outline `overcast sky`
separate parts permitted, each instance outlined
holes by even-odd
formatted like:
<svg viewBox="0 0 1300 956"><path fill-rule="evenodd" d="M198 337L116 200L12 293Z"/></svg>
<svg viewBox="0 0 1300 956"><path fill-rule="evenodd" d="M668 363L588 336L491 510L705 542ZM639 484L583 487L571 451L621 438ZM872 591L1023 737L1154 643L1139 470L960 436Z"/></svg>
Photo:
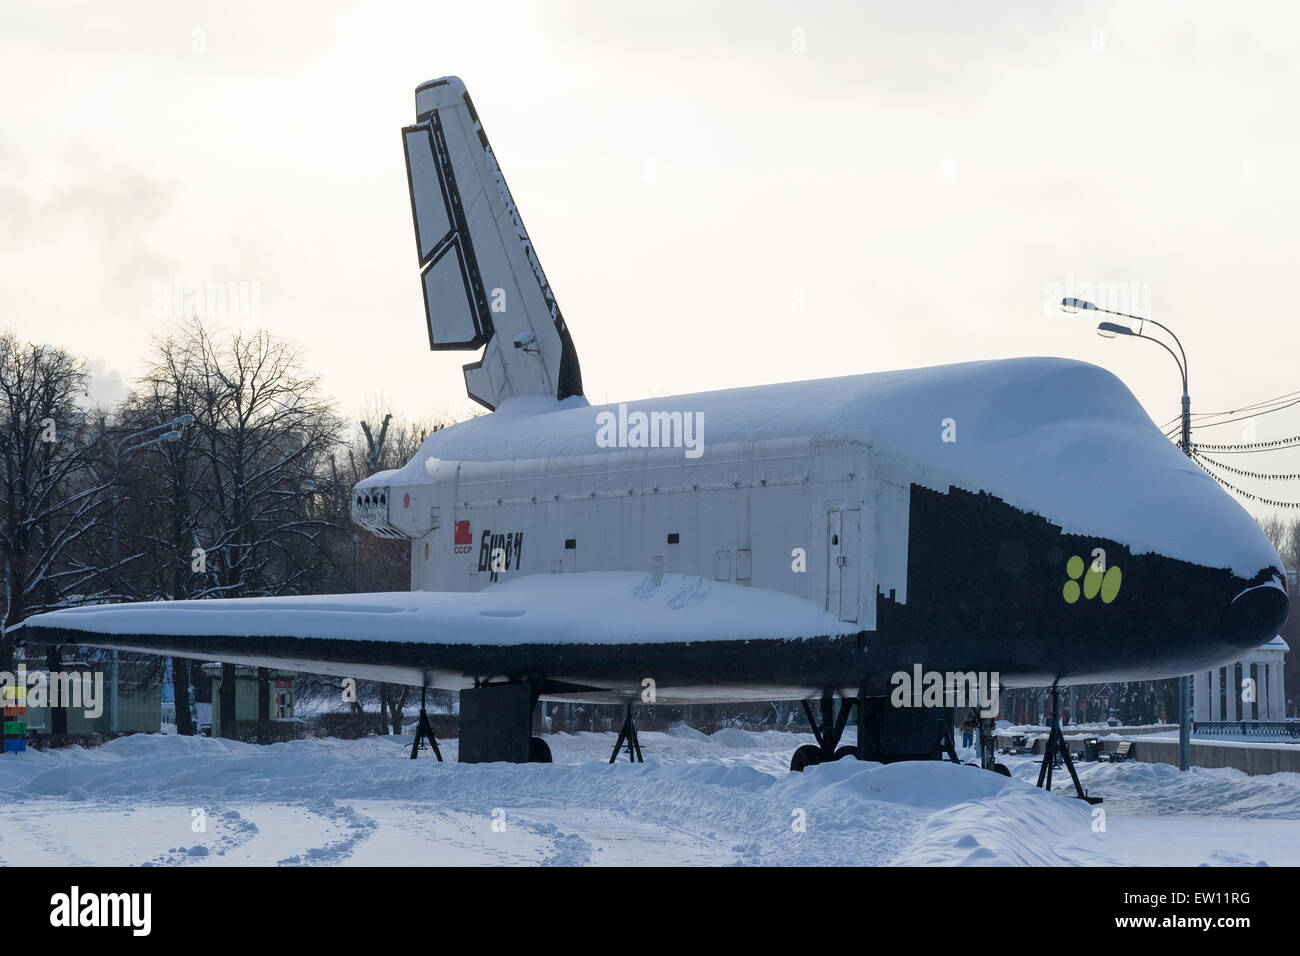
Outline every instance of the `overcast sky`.
<svg viewBox="0 0 1300 956"><path fill-rule="evenodd" d="M647 3L47 2L7 2L0 20L0 325L73 350L96 363L102 393L135 376L150 338L179 321L159 311L158 288L177 281L242 282L255 294L259 324L303 345L345 414L376 403L413 417L466 407L459 367L471 354L428 352L399 128L413 120L413 87L446 73L465 79L571 329L592 402L985 358L1061 354L1116 371L1159 423L1178 415L1179 382L1171 358L1148 342L1099 339L1084 316L1064 317L1048 302L1104 287L1126 311L1144 311L1177 330L1189 354L1194 411L1218 411L1300 388L1294 272L1300 257L1300 145L1295 100L1300 87L1300 5L1278 2ZM1300 408L1258 420L1259 439L1300 433ZM1241 439L1235 425L1199 435L1205 441Z"/></svg>

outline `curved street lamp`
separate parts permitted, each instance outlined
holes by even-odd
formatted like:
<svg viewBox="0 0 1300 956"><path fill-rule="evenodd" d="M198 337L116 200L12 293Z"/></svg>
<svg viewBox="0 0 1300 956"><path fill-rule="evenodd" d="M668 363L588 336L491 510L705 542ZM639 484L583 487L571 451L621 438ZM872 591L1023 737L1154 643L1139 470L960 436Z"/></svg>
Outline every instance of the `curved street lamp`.
<svg viewBox="0 0 1300 956"><path fill-rule="evenodd" d="M112 562L110 570L110 588L116 592L118 577L119 549L119 530L118 517L119 503L118 480L120 459L141 449L163 442L173 441L181 437L177 426L188 425L194 421L194 415L186 413L171 420L126 436L117 442L114 448L111 485L112 495L111 519L112 523ZM109 700L110 733L118 730L118 714L119 652L114 648L111 660L111 692ZM148 438L144 441L123 449L124 445L136 438ZM153 437L148 437L164 429L168 430Z"/></svg>
<svg viewBox="0 0 1300 956"><path fill-rule="evenodd" d="M1091 302L1076 298L1064 298L1060 305L1065 312L1094 311L1133 320L1139 323L1137 332L1127 326L1107 321L1101 322L1097 328L1098 335L1105 338L1124 336L1139 338L1154 342L1166 350L1178 365L1182 383L1181 410L1181 437L1179 446L1188 457L1192 456L1190 438L1190 400L1188 390L1188 373L1186 356L1180 341L1169 328L1154 320L1098 307ZM1190 699L1191 695L1190 676L1179 677L1179 771L1188 771L1190 764ZM1142 329L1148 322L1167 333L1178 347L1178 354L1160 339L1143 334Z"/></svg>
<svg viewBox="0 0 1300 956"><path fill-rule="evenodd" d="M112 556L111 579L112 586L116 588L119 554L118 507L119 502L118 481L120 459L141 449L163 442L173 441L180 438L180 431L175 427L191 424L194 420L194 415L186 413L171 420L126 436L117 442L114 448L111 485L112 493ZM165 429L169 430L147 440L123 449L123 446L134 439L150 436Z"/></svg>
<svg viewBox="0 0 1300 956"><path fill-rule="evenodd" d="M1190 400L1188 392L1188 367L1185 352L1178 337L1167 327L1154 320L1111 310L1103 309L1088 301L1076 298L1064 298L1060 306L1067 312L1089 310L1130 319L1139 323L1138 331L1114 322L1101 322L1097 328L1098 335L1105 338L1128 336L1152 341L1166 350L1178 365L1182 381L1181 414L1181 438L1178 446L1191 458L1190 435ZM1161 329L1171 337L1178 348L1177 354L1165 343L1157 338L1142 333L1142 326L1149 323Z"/></svg>

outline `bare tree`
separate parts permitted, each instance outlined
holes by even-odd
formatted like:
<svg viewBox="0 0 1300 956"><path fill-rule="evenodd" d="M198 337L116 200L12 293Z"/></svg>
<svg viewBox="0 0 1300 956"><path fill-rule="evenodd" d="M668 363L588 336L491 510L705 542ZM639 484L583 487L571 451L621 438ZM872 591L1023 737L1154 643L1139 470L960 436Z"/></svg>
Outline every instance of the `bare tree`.
<svg viewBox="0 0 1300 956"><path fill-rule="evenodd" d="M328 524L311 513L319 484L316 474L339 438L340 424L329 403L319 394L319 377L305 370L299 350L263 331L219 338L195 320L179 335L164 343L154 359L167 359L169 369L182 369L177 405L195 416L197 453L206 468L197 523L200 551L198 565L208 577L195 592L198 597L294 593L320 557L313 546Z"/></svg>
<svg viewBox="0 0 1300 956"><path fill-rule="evenodd" d="M154 567L163 574L156 584L177 597L206 598L300 593L310 589L319 568L327 559L322 537L331 524L322 514L321 474L340 438L340 422L319 389L319 378L305 368L300 351L265 332L222 334L193 319L174 335L156 341L132 407L143 414L190 414L195 419L164 452L167 467L156 475L154 522L145 521L136 536L155 554ZM234 679L223 680L223 726L232 731ZM187 668L174 664L180 727L180 672Z"/></svg>
<svg viewBox="0 0 1300 956"><path fill-rule="evenodd" d="M208 584L201 559L204 553L200 542L201 494L211 474L200 445L204 433L191 424L178 427L178 439L157 445L147 468L134 478L141 506L131 510L132 549L145 557L134 578L137 596L178 599L201 596ZM155 340L147 371L123 404L121 415L124 430L137 430L194 414L187 405L196 371L191 363L197 352L180 346L176 338ZM191 664L187 658L173 657L170 665L178 735L192 735L195 730L190 711Z"/></svg>
<svg viewBox="0 0 1300 956"><path fill-rule="evenodd" d="M350 513L351 488L357 482L379 471L404 465L415 456L427 436L443 427L443 423L395 422L392 413L384 413L377 433L365 419L359 419L360 435L347 450L347 469L340 474L337 467L334 473L338 489L342 492L336 517L340 530L347 529L354 539L354 561L359 563L361 558L356 528L351 528ZM407 586L410 555L408 542L377 539L367 539L366 578L383 589L400 590ZM400 734L404 709L411 701L413 689L405 685L377 682L373 689L379 705L381 727L395 735Z"/></svg>
<svg viewBox="0 0 1300 956"><path fill-rule="evenodd" d="M64 350L23 342L10 332L0 333L0 558L3 562L4 611L0 623L0 663L7 669L12 660L12 644L7 635L7 628L28 615L92 599L99 575L90 559L89 535L98 523L106 484L93 468L98 442L95 428L77 402L85 393L87 374L85 364Z"/></svg>

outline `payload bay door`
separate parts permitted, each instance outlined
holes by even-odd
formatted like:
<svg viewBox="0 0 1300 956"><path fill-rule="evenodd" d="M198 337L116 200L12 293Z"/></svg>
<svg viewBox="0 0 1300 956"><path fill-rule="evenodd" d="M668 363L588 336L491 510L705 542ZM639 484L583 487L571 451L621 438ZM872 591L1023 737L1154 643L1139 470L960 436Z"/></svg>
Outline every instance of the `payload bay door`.
<svg viewBox="0 0 1300 956"><path fill-rule="evenodd" d="M860 509L837 510L828 512L828 529L827 610L841 620L853 622L858 620L860 607Z"/></svg>

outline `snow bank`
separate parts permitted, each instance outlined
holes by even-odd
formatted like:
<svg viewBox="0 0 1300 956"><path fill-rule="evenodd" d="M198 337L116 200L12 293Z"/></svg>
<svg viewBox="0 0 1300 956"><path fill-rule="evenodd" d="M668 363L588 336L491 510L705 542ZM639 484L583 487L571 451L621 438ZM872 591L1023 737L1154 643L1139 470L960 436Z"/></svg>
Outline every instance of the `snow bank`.
<svg viewBox="0 0 1300 956"><path fill-rule="evenodd" d="M758 745L755 737L744 731L734 728L723 728L708 736L710 740L724 746L734 748L753 749Z"/></svg>
<svg viewBox="0 0 1300 956"><path fill-rule="evenodd" d="M1085 764L1079 769L1087 787L1106 798L1101 819L1064 784L1051 794L1033 787L1038 760L1009 758L1014 778L942 762L870 763L848 759L788 773L790 753L810 735L751 733L754 749L736 748L737 737L644 732L645 764L607 763L614 733L548 735L556 764L457 764L455 740L442 743L448 763L408 759L409 737L293 741L264 747L204 738L140 735L113 740L102 747L28 753L7 759L0 774L0 863L121 865L550 864L996 865L1239 864L1300 862L1300 774L1251 777L1233 770L1195 768L1187 775L1160 764ZM193 810L206 812L207 831L191 831ZM494 814L508 822L504 832L493 828Z"/></svg>
<svg viewBox="0 0 1300 956"><path fill-rule="evenodd" d="M925 821L911 846L894 863L900 865L1007 865L1044 866L1103 862L1076 845L1092 836L1092 809L1084 802L1038 790L1023 783L1015 783L995 799L986 798L955 806L947 811L934 813ZM1098 853L1105 844L1097 839Z"/></svg>
<svg viewBox="0 0 1300 956"><path fill-rule="evenodd" d="M699 741L706 741L709 737L702 732L683 724L680 723L671 725L667 730L666 733L673 737L683 739Z"/></svg>
<svg viewBox="0 0 1300 956"><path fill-rule="evenodd" d="M946 761L911 761L889 764L846 759L806 769L802 774L792 774L781 784L783 796L815 805L837 802L882 801L924 810L937 810L973 800L995 797L1010 787L1021 786L1002 775Z"/></svg>

